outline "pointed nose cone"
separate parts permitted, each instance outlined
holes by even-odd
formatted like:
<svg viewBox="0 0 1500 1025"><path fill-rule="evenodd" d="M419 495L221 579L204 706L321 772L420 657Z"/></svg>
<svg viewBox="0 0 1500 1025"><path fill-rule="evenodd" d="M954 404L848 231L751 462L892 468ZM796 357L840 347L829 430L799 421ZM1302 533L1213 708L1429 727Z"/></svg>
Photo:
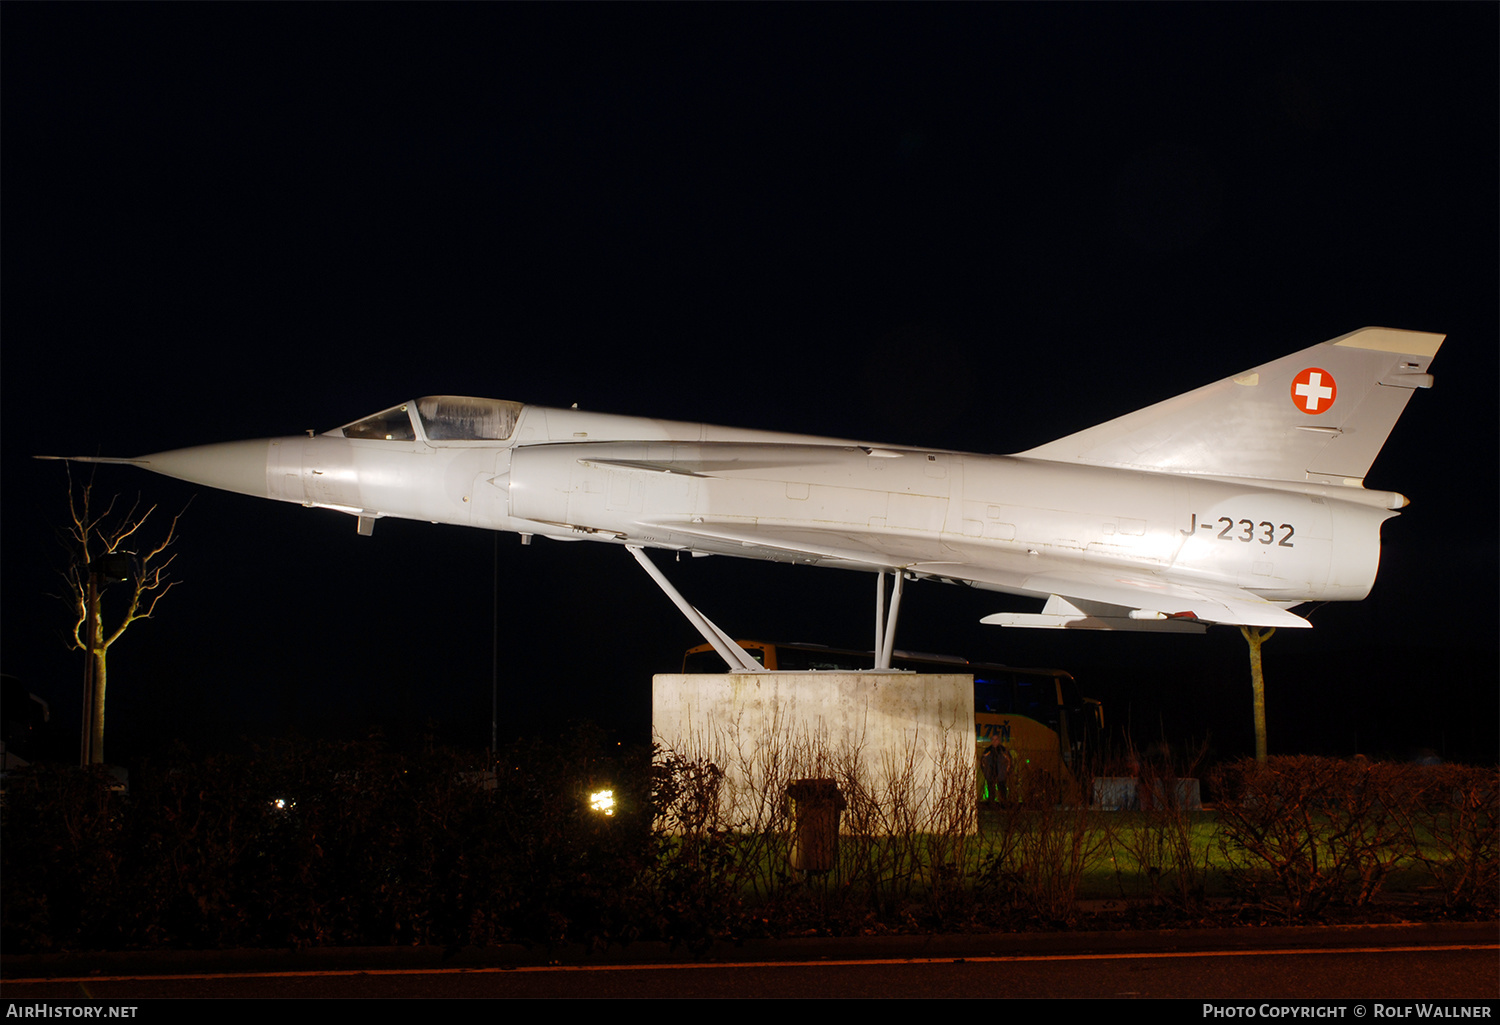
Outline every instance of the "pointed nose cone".
<svg viewBox="0 0 1500 1025"><path fill-rule="evenodd" d="M175 478L207 486L262 498L269 497L267 474L271 441L263 439L200 446L159 453L141 457L133 462L143 468Z"/></svg>

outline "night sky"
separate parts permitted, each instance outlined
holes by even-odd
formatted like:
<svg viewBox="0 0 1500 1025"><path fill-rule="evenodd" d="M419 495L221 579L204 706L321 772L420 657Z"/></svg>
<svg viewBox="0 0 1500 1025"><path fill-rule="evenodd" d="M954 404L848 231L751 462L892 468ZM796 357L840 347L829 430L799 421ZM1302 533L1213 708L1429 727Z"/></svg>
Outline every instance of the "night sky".
<svg viewBox="0 0 1500 1025"><path fill-rule="evenodd" d="M1411 508L1385 525L1381 575L1369 600L1312 611L1313 631L1281 631L1265 647L1271 751L1497 757L1497 185L1497 9L1496 5L6 5L0 10L3 467L1 667L51 702L63 751L75 751L82 658L61 643L69 613L57 600L65 471L34 453L132 455L211 442L322 431L416 396L444 393L982 452L1017 452L1366 325L1446 332L1432 390L1416 393L1366 482L1410 496ZM674 670L698 637L623 550L391 520L359 538L352 517L192 487L123 467L101 467L96 484L184 515L176 591L110 652L110 760L130 761L182 739L207 748L245 736L419 729L479 747L489 739L493 583L498 565L503 738L592 717L632 741L648 737L650 674ZM1218 757L1252 749L1245 642L1231 627L1197 638L1005 630L977 623L991 611L1037 611L1037 602L921 581L907 588L898 646L1067 670L1140 740L1207 740ZM873 596L867 573L656 555L688 597L736 636L869 647Z"/></svg>

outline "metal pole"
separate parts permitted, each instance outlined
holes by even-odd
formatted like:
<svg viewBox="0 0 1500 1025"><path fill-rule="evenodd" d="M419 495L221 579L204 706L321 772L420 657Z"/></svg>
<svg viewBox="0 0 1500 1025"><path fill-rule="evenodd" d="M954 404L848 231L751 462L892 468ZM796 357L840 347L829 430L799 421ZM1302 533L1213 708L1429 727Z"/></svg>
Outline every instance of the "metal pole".
<svg viewBox="0 0 1500 1025"><path fill-rule="evenodd" d="M95 582L93 575L89 573L86 603L88 621L86 633L85 664L82 707L80 725L80 767L87 767L89 762L92 727L93 685L95 626L96 619Z"/></svg>
<svg viewBox="0 0 1500 1025"><path fill-rule="evenodd" d="M904 574L899 568L895 572L895 579L888 618L884 633L884 645L880 653L876 669L891 669L891 664L896 626L903 586Z"/></svg>
<svg viewBox="0 0 1500 1025"><path fill-rule="evenodd" d="M97 653L100 641L99 632L99 593L96 573L89 567L88 576L87 609L88 620L84 683L83 706L81 722L80 765L87 768L92 762L94 750L94 726L96 711L97 668Z"/></svg>
<svg viewBox="0 0 1500 1025"><path fill-rule="evenodd" d="M499 613L498 597L499 593L498 580L498 533L493 533L492 577L492 706L490 748L491 761L497 758L498 678L498 647Z"/></svg>
<svg viewBox="0 0 1500 1025"><path fill-rule="evenodd" d="M640 546L626 544L626 548L683 614L726 662L731 671L761 672L764 668L735 644L705 616L685 600L660 570L645 554Z"/></svg>

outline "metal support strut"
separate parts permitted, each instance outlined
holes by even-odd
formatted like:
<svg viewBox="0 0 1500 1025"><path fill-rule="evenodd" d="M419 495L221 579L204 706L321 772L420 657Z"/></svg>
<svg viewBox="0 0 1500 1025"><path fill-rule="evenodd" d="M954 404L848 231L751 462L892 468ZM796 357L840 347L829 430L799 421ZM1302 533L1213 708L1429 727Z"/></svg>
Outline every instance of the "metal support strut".
<svg viewBox="0 0 1500 1025"><path fill-rule="evenodd" d="M688 602L646 555L642 547L626 544L626 548L694 627L727 663L731 672L765 672L765 668L729 637L726 633Z"/></svg>
<svg viewBox="0 0 1500 1025"><path fill-rule="evenodd" d="M876 578L875 646L876 662L875 669L890 669L893 652L895 631L898 615L904 575L898 568L893 575L895 579L892 592L891 605L888 616L884 608L885 594L884 576L886 571L878 572Z"/></svg>

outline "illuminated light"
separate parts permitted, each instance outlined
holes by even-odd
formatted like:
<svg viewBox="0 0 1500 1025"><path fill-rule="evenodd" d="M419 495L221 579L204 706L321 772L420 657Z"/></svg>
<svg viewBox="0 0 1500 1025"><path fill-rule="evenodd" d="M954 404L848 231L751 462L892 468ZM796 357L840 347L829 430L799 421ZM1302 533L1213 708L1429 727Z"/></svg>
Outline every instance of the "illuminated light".
<svg viewBox="0 0 1500 1025"><path fill-rule="evenodd" d="M616 805L612 790L599 790L589 795L589 806L591 810L607 816L613 816Z"/></svg>

